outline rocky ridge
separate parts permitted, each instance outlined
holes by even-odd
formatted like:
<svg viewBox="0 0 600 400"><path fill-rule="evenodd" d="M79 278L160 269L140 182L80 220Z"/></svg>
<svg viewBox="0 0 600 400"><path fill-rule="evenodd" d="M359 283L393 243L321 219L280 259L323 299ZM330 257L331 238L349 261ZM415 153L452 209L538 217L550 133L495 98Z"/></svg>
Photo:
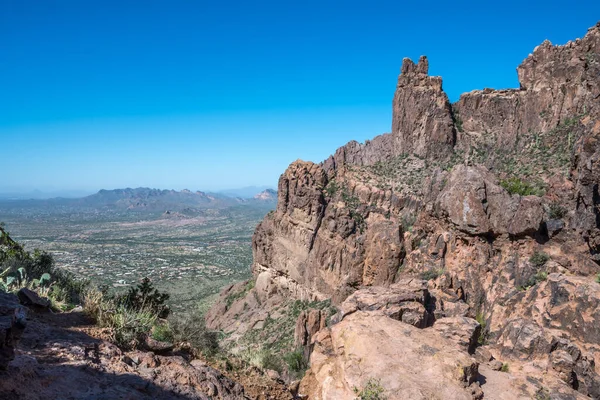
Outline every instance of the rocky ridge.
<svg viewBox="0 0 600 400"><path fill-rule="evenodd" d="M416 64L405 58L393 100L392 132L363 143L350 142L321 164L299 161L292 163L279 180L277 209L260 223L253 238L253 271L255 284L228 287L207 319L209 326L226 331L234 339L262 330L275 308L289 298L315 302L330 300L338 310L332 318L306 310L296 323L296 342L310 358L310 367L298 390L312 398L354 398L355 391L374 378L391 398L600 398L600 342L598 306L600 299L600 224L598 220L598 168L600 124L600 22L582 38L558 47L544 41L517 69L521 88L508 90L485 89L464 94L452 105L442 89L442 78L428 76L428 60L423 56ZM414 380L411 375L430 374ZM436 384L423 386L423 379Z"/></svg>

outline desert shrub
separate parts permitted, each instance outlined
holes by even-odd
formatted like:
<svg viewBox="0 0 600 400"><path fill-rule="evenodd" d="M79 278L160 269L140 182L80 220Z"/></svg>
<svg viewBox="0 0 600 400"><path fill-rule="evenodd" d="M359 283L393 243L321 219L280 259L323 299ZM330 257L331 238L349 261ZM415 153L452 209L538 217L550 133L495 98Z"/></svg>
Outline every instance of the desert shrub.
<svg viewBox="0 0 600 400"><path fill-rule="evenodd" d="M129 310L142 311L147 311L157 315L159 318L166 318L170 311L166 303L170 296L168 293L162 293L157 289L153 285L149 278L145 277L136 287L130 287L127 293L124 295L117 297L116 302Z"/></svg>
<svg viewBox="0 0 600 400"><path fill-rule="evenodd" d="M444 273L444 270L440 268L441 269L430 269L421 273L421 279L426 280L432 280L436 279Z"/></svg>
<svg viewBox="0 0 600 400"><path fill-rule="evenodd" d="M416 220L416 215L414 214L406 214L408 215L404 215L401 217L401 221L402 229L405 231L412 232L413 225L415 224Z"/></svg>
<svg viewBox="0 0 600 400"><path fill-rule="evenodd" d="M598 283L600 283L600 273L596 275L595 281Z"/></svg>
<svg viewBox="0 0 600 400"><path fill-rule="evenodd" d="M357 397L357 400L384 400L388 398L385 395L385 389L383 388L379 379L370 378L363 387L364 388L360 389L355 386L353 390Z"/></svg>
<svg viewBox="0 0 600 400"><path fill-rule="evenodd" d="M332 179L327 185L325 189L325 191L329 198L335 196L339 189L339 188L335 179Z"/></svg>
<svg viewBox="0 0 600 400"><path fill-rule="evenodd" d="M519 287L520 290L526 290L547 279L548 273L545 271L538 271L538 272L530 277L524 284Z"/></svg>
<svg viewBox="0 0 600 400"><path fill-rule="evenodd" d="M189 343L190 346L199 351L206 356L212 356L218 353L219 349L219 332L209 330L206 326L203 313L198 312L190 314L185 314L170 318L169 322L174 342L179 343Z"/></svg>
<svg viewBox="0 0 600 400"><path fill-rule="evenodd" d="M564 217L567 213L567 211L565 207L558 203L553 203L548 206L548 214L551 219L560 219Z"/></svg>
<svg viewBox="0 0 600 400"><path fill-rule="evenodd" d="M107 327L111 328L111 338L113 342L122 347L127 348L136 348L142 343L157 321L157 315L151 310L137 310L121 305L116 308L113 313L108 313Z"/></svg>
<svg viewBox="0 0 600 400"><path fill-rule="evenodd" d="M509 364L507 363L503 363L501 368L500 371L503 372L508 373L509 371Z"/></svg>
<svg viewBox="0 0 600 400"><path fill-rule="evenodd" d="M500 181L500 185L505 189L511 194L517 194L523 196L534 195L539 196L543 195L543 189L537 187L533 185L528 183L517 177L512 177L507 179Z"/></svg>
<svg viewBox="0 0 600 400"><path fill-rule="evenodd" d="M550 259L549 255L543 252L539 252L537 251L532 254L532 255L529 260L529 262L533 265L537 267L541 267Z"/></svg>
<svg viewBox="0 0 600 400"><path fill-rule="evenodd" d="M264 348L259 349L249 349L244 352L240 354L241 358L245 360L251 365L253 365L261 369L270 369L276 371L280 373L283 371L283 366L281 360L272 350Z"/></svg>
<svg viewBox="0 0 600 400"><path fill-rule="evenodd" d="M286 354L283 357L288 367L289 371L297 373L303 372L308 368L308 364L303 354L302 349L296 349L296 350Z"/></svg>
<svg viewBox="0 0 600 400"><path fill-rule="evenodd" d="M174 337L169 322L159 322L152 327L151 336L155 340L163 342L172 342Z"/></svg>
<svg viewBox="0 0 600 400"><path fill-rule="evenodd" d="M70 272L55 266L54 259L50 253L35 250L32 254L26 251L0 227L0 289L6 291L17 291L24 287L37 291L40 295L50 298L54 309L68 309L81 302L83 294L89 284L88 280L78 278Z"/></svg>
<svg viewBox="0 0 600 400"><path fill-rule="evenodd" d="M480 324L481 328L481 330L478 339L478 345L482 345L486 344L488 338L487 323L482 313L477 313L476 317L476 321Z"/></svg>
<svg viewBox="0 0 600 400"><path fill-rule="evenodd" d="M148 335L153 334L156 328L158 335L167 335L167 328L163 328L164 322L159 322L163 309L160 302L148 300L148 295L144 302L142 293L158 294L152 298L160 300L164 299L163 294L155 290L149 280L145 279L134 291L130 290L128 294L120 296L116 296L108 292L108 288L101 288L91 287L86 290L83 297L83 307L85 312L95 320L98 326L109 329L111 341L118 345L127 349L138 347L145 340ZM130 294L137 295L126 298Z"/></svg>

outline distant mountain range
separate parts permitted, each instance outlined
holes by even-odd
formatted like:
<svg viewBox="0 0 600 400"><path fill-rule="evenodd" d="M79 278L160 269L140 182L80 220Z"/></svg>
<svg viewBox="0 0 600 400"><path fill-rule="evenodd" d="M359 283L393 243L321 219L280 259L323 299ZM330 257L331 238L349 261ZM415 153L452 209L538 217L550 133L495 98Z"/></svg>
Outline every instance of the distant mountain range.
<svg viewBox="0 0 600 400"><path fill-rule="evenodd" d="M219 193L207 193L199 191L181 190L182 191L145 188L124 188L126 189L103 190L91 195L79 198L28 199L0 199L0 207L34 207L38 206L47 207L65 207L82 208L148 211L175 211L225 208L237 205L250 204L262 205L276 202L276 192L271 188L255 194L250 198L234 197Z"/></svg>

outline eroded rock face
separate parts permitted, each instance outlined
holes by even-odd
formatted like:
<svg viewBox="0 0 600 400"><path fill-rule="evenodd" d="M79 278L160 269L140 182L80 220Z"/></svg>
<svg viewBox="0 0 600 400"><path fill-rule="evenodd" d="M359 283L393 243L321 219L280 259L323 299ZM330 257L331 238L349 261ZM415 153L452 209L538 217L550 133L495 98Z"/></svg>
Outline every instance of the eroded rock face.
<svg viewBox="0 0 600 400"><path fill-rule="evenodd" d="M421 156L444 157L450 154L455 143L456 132L452 117L452 109L447 96L442 89L442 79L438 77L432 77L428 75L429 64L426 57L421 57L416 65L411 60L404 58L393 101L392 132L394 139L395 154L412 153Z"/></svg>
<svg viewBox="0 0 600 400"><path fill-rule="evenodd" d="M514 236L533 235L540 230L544 215L544 211L540 198L536 196L512 196L503 188L499 186L494 176L483 167L478 168L459 165L453 169L448 178L448 182L438 198L437 205L440 211L440 216L446 216L459 230L474 235L490 234L495 236L503 234L509 234Z"/></svg>
<svg viewBox="0 0 600 400"><path fill-rule="evenodd" d="M549 41L545 41L530 54L517 69L521 89L495 91L490 89L474 91L463 95L454 107L461 120L463 132L458 140L468 141L483 135L494 140L496 148L505 148L517 145L519 133L531 131L542 132L557 126L566 119L577 115L597 113L600 88L598 77L600 69L600 30L598 26L590 29L585 37L571 42L563 46L553 46Z"/></svg>
<svg viewBox="0 0 600 400"><path fill-rule="evenodd" d="M457 349L446 339L430 329L422 330L380 314L372 312L357 311L329 329L323 330L315 337L315 348L311 357L311 369L303 380L299 392L314 400L327 399L354 399L356 395L353 389L364 387L370 378L378 379L389 399L419 399L446 398L472 400L471 391L465 387L474 382L478 375L478 364L465 353Z"/></svg>
<svg viewBox="0 0 600 400"><path fill-rule="evenodd" d="M323 299L331 297L337 302L341 301L359 285L385 285L392 282L405 253L401 224L385 216L384 208L370 209L359 204L369 199L373 205L379 202L392 205L393 198L389 195L365 186L358 186L352 181L329 181L324 169L317 164L297 162L290 166L280 179L278 192L279 198L276 212L266 217L257 228L253 238L254 274L267 297L283 289L292 293L299 299Z"/></svg>
<svg viewBox="0 0 600 400"><path fill-rule="evenodd" d="M369 359L360 346L371 334L407 348L434 335L464 357L484 343L491 371L481 387L486 398L504 398L498 393L510 393L509 398L553 397L562 398L600 397L597 392L600 355L597 311L600 286L595 279L600 270L600 169L600 23L582 38L561 47L543 43L517 68L521 87L513 90L482 90L464 94L456 104L450 105L438 77L429 77L427 60L404 61L393 103L392 132L364 143L350 142L321 164L294 162L280 178L278 208L258 226L253 239L255 288L252 292L263 310L283 298L331 300L341 309L336 318L342 322L316 332L316 315L304 314L299 331L303 346L314 346L309 373L303 385L316 398L346 398L369 377L353 370L350 363ZM427 397L429 391L405 382L412 392L404 393L405 398ZM241 322L223 322L235 311L227 310L225 319L211 315L217 326L233 327ZM415 335L387 339L388 325ZM363 348L391 359L390 349L370 348ZM364 370L380 373L374 355ZM472 387L463 393L478 399L482 394ZM350 338L361 344L355 354L348 344ZM396 369L392 361L383 361L383 368ZM498 370L510 365L510 375ZM436 369L445 367L427 358ZM419 288L406 284L419 281ZM245 315L243 310L235 310L237 316Z"/></svg>
<svg viewBox="0 0 600 400"><path fill-rule="evenodd" d="M433 323L433 316L431 312L433 307L432 300L425 281L416 279L406 279L387 287L376 286L363 288L355 292L344 301L340 306L339 320L357 311L380 311L385 315L393 319L405 322L418 328L425 328Z"/></svg>

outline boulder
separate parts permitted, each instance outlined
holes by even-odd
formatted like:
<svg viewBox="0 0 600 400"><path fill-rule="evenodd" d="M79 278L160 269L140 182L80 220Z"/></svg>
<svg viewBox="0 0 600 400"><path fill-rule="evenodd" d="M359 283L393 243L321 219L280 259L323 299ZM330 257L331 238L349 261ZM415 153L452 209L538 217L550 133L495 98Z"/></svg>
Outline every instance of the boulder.
<svg viewBox="0 0 600 400"><path fill-rule="evenodd" d="M354 388L362 388L371 380L379 383L389 400L400 399L423 399L440 398L472 400L471 389L467 387L478 378L478 365L475 360L433 329L419 329L381 314L372 312L357 311L345 317L340 323L321 331L315 336L315 347L310 359L311 368L301 382L299 394L314 400L335 399L356 399Z"/></svg>
<svg viewBox="0 0 600 400"><path fill-rule="evenodd" d="M449 317L436 320L432 328L445 338L457 344L461 348L465 350L470 354L473 354L477 345L479 336L481 332L481 326L475 319L464 317Z"/></svg>
<svg viewBox="0 0 600 400"><path fill-rule="evenodd" d="M515 236L534 235L540 229L544 214L540 198L535 196L512 196L497 184L496 177L483 167L469 167L461 164L454 167L450 174L446 185L436 200L436 208L440 217L445 217L460 230L471 235L485 235L490 234L496 236L504 234Z"/></svg>
<svg viewBox="0 0 600 400"><path fill-rule="evenodd" d="M35 292L27 288L22 288L18 291L17 295L22 305L31 306L41 308L48 308L51 304L49 299L40 296Z"/></svg>
<svg viewBox="0 0 600 400"><path fill-rule="evenodd" d="M427 287L427 282L419 279L406 279L392 285L388 288L378 286L361 288L348 297L340 307L340 320L346 316L357 311L380 311L385 315L389 317L412 325L418 328L424 328L430 324L431 319L431 315L429 311L431 307L431 299Z"/></svg>

